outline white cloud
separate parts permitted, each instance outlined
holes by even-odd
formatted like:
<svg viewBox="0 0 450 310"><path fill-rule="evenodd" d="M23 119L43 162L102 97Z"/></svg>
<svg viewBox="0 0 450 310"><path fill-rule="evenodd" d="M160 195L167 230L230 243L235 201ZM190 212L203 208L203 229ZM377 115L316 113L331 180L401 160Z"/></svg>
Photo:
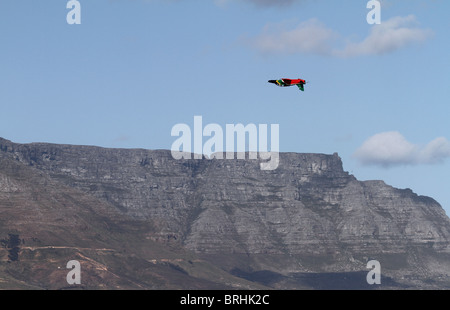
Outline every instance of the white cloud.
<svg viewBox="0 0 450 310"><path fill-rule="evenodd" d="M253 46L264 53L275 53L292 54L303 53L324 54L328 54L331 48L330 43L336 38L337 34L332 30L328 28L316 19L310 19L309 21L303 22L290 31L285 29L287 23L269 24L264 27L262 34L250 41Z"/></svg>
<svg viewBox="0 0 450 310"><path fill-rule="evenodd" d="M398 132L392 131L377 134L366 140L363 144L353 155L363 164L368 165L377 165L385 167L389 167L403 165L434 164L441 163L446 159L450 157L450 141L442 137L436 139L424 146L414 144L406 140L405 137Z"/></svg>
<svg viewBox="0 0 450 310"><path fill-rule="evenodd" d="M412 15L405 17L395 17L388 20L384 21L379 25L373 25L367 37L363 40L359 42L352 42L342 36L316 19L311 19L296 26L292 29L286 29L286 23L270 24L265 26L261 34L250 40L252 46L263 53L306 54L315 54L342 57L353 57L367 55L379 55L392 52L410 45L419 43L424 41L432 36L433 32L428 29L423 29L415 27L416 23L416 18ZM344 47L340 49L335 47L337 43L341 43Z"/></svg>
<svg viewBox="0 0 450 310"><path fill-rule="evenodd" d="M364 55L379 55L395 51L412 44L423 42L432 36L433 32L428 29L415 28L416 18L412 15L405 17L395 17L381 23L372 27L369 35L362 41L358 43L348 43L344 49L340 50L334 50L333 53L342 57L348 57Z"/></svg>
<svg viewBox="0 0 450 310"><path fill-rule="evenodd" d="M434 140L424 147L424 148L420 150L419 158L422 162L435 164L436 163L442 163L446 158L450 157L450 143L445 137L441 137Z"/></svg>

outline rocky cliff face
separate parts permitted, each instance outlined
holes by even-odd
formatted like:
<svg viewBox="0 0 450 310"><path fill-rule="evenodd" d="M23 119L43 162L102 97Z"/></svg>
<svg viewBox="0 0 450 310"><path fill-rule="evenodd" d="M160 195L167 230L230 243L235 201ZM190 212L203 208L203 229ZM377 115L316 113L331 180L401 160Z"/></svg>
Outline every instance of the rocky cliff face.
<svg viewBox="0 0 450 310"><path fill-rule="evenodd" d="M56 183L75 189L110 205L119 216L141 223L151 223L154 230L150 238L156 242L173 242L194 253L200 258L214 262L229 271L252 273L259 270L268 270L284 276L306 272L343 272L363 270L369 257L379 259L392 278L425 278L446 277L450 272L450 221L439 204L431 198L420 196L408 189L404 190L394 188L381 181L360 182L343 170L339 155L281 153L279 168L270 172L259 169L259 160L230 160L224 159L174 160L169 151L133 150L35 143L23 145L0 139L0 157L8 158L41 172ZM4 191L15 186L0 175L0 188Z"/></svg>

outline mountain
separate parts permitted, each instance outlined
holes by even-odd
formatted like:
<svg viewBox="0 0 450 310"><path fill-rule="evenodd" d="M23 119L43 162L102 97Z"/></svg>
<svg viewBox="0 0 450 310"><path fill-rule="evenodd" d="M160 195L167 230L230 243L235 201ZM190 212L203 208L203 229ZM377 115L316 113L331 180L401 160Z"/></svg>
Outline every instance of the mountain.
<svg viewBox="0 0 450 310"><path fill-rule="evenodd" d="M171 289L219 289L234 288L317 289L450 288L450 220L440 205L431 198L417 195L411 189L396 189L380 181L360 181L343 170L339 155L281 153L279 168L271 171L260 170L259 160L211 159L174 160L168 150L119 149L39 143L19 144L0 138L0 288L40 288L55 289L74 288L66 282L66 263L73 259L79 260L82 267L82 289ZM381 267L382 285L368 285L366 280L368 260L379 260Z"/></svg>

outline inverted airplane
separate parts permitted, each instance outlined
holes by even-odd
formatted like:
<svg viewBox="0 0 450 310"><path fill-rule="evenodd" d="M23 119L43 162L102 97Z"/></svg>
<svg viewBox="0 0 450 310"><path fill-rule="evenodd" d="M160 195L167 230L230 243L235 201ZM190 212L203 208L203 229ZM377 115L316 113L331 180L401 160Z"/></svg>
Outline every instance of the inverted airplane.
<svg viewBox="0 0 450 310"><path fill-rule="evenodd" d="M292 86L296 85L302 91L304 91L304 84L308 83L305 80L301 79L290 79L282 78L284 79L274 80L270 80L267 82L272 83L281 87L285 87Z"/></svg>

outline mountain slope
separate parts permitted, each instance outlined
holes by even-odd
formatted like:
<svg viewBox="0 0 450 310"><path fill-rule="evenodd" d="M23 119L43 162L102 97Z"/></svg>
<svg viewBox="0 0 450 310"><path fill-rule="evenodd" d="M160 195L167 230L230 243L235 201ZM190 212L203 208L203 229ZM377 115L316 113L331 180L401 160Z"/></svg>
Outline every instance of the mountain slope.
<svg viewBox="0 0 450 310"><path fill-rule="evenodd" d="M173 270L182 270L185 276L203 275L203 280L216 281L206 270L212 268L223 273L227 283L243 281L237 287L254 283L277 288L319 288L330 279L356 278L354 284L335 280L336 285L350 288L364 286L367 260L379 259L387 283L384 287L409 287L434 288L449 287L450 261L450 221L439 204L431 198L420 196L409 190L396 189L380 181L358 181L342 169L342 163L338 155L281 153L279 168L273 171L260 171L258 160L174 160L169 151L132 150L36 143L23 145L0 139L0 156L4 163L0 170L0 187L4 198L0 205L12 220L2 223L4 238L16 230L27 228L29 221L49 225L41 240L54 245L101 249L120 248L130 240L148 240L148 244L135 245L129 250L151 262L147 252L156 247L175 247ZM24 186L19 170L33 171L35 181L27 184L27 196L17 201L13 190ZM53 218L46 223L37 215L51 211ZM201 261L202 266L194 270L183 262ZM35 226L26 229L25 241L32 237ZM10 211L21 203L25 209L19 214ZM62 239L71 230L76 240ZM12 225L21 216L22 225ZM35 201L35 205L27 205L22 201ZM186 255L193 255L193 259L182 259ZM34 217L22 217L30 212ZM38 200L45 193L46 200ZM160 287L171 287L168 282ZM361 284L361 271L365 275ZM143 287L150 287L144 280Z"/></svg>
<svg viewBox="0 0 450 310"><path fill-rule="evenodd" d="M169 288L173 289L188 288L233 288L226 281L245 288L257 288L261 286L235 277L199 259L195 255L175 244L153 241L155 230L150 221L138 221L124 217L106 202L85 194L79 190L65 186L49 178L43 173L33 168L7 158L0 158L0 244L0 289L71 289L66 280L66 276L69 271L65 265L71 260L78 260L82 268L82 285L76 288L95 289L148 289ZM223 281L210 280L212 274L222 274Z"/></svg>

